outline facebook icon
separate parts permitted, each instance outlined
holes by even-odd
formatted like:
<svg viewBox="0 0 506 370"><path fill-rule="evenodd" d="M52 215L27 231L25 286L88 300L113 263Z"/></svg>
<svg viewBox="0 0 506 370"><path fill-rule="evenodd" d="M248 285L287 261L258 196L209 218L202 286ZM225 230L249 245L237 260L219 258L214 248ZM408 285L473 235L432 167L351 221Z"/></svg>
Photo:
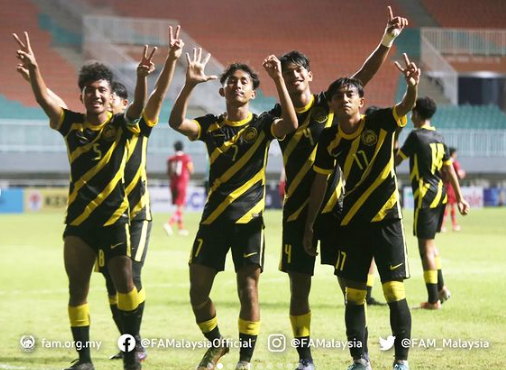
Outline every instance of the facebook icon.
<svg viewBox="0 0 506 370"><path fill-rule="evenodd" d="M132 335L128 334L122 334L118 339L117 344L119 349L123 352L130 352L135 348L136 342L135 338Z"/></svg>

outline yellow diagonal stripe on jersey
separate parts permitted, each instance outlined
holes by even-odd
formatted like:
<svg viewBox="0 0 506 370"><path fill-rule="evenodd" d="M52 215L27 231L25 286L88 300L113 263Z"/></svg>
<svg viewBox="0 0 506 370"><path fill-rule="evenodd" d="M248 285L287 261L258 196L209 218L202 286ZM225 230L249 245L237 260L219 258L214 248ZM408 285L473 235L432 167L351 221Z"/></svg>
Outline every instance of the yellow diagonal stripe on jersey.
<svg viewBox="0 0 506 370"><path fill-rule="evenodd" d="M146 206L146 214L149 215L149 192L145 192L147 193L144 193L139 202L131 209L130 214L130 219L133 219L137 214L139 212Z"/></svg>
<svg viewBox="0 0 506 370"><path fill-rule="evenodd" d="M327 213L332 211L334 207L341 195L342 187L342 179L340 178L338 183L335 189L321 213Z"/></svg>
<svg viewBox="0 0 506 370"><path fill-rule="evenodd" d="M295 212L287 218L287 220L288 222L296 220L306 205L308 204L309 200L310 199L306 199L302 205L298 208L296 212Z"/></svg>
<svg viewBox="0 0 506 370"><path fill-rule="evenodd" d="M210 190L214 191L223 183L227 181L245 165L249 161L263 141L265 136L265 132L261 132L258 137L254 145L231 167L227 170L224 174L214 181L213 185ZM268 145L266 149L268 151Z"/></svg>
<svg viewBox="0 0 506 370"><path fill-rule="evenodd" d="M249 127L249 126L244 127L244 128L237 132L237 134L233 136L230 140L226 141L221 147L215 149L211 155L209 160L211 165L219 156L219 155L224 153L228 151L232 145L234 145L240 139L241 135L245 129Z"/></svg>
<svg viewBox="0 0 506 370"><path fill-rule="evenodd" d="M122 134L120 133L117 137L115 141L110 148L99 162L91 169L87 172L76 182L72 193L69 195L68 204L69 205L74 201L77 195L79 190L92 178L105 166L107 165L112 155L118 144L121 139ZM121 171L121 175L123 175L123 171Z"/></svg>
<svg viewBox="0 0 506 370"><path fill-rule="evenodd" d="M303 136L304 132L304 129L309 125L311 117L311 112L306 118L304 122L301 126L299 126L289 143L288 143L283 156L284 163L286 164L289 157Z"/></svg>
<svg viewBox="0 0 506 370"><path fill-rule="evenodd" d="M128 209L129 205L127 197L125 197L122 202L120 206L118 208L104 225L105 226L109 226L114 224Z"/></svg>
<svg viewBox="0 0 506 370"><path fill-rule="evenodd" d="M128 140L127 145L127 151L128 155L127 158L127 162L129 161L131 157L135 152L135 148L137 144L139 137L140 136L134 136L130 139Z"/></svg>
<svg viewBox="0 0 506 370"><path fill-rule="evenodd" d="M126 151L124 153L120 169L118 171L113 178L100 194L86 206L84 212L71 222L71 226L76 226L80 225L83 221L87 219L92 212L110 195L117 185L119 181L123 180L124 169L126 161ZM110 218L104 226L112 225L111 219L117 216L116 221L128 206L128 202L126 197L125 197L119 209L115 211L114 215ZM117 213L123 211L119 215Z"/></svg>
<svg viewBox="0 0 506 370"><path fill-rule="evenodd" d="M361 137L360 135L355 139L354 139L352 143L344 165L343 171L343 175L345 179L347 179L351 170L353 164L355 160L355 157L356 153L361 141Z"/></svg>
<svg viewBox="0 0 506 370"><path fill-rule="evenodd" d="M347 225L356 213L362 206L376 188L389 176L393 176L393 171L394 165L393 160L390 160L376 179L371 185L359 198L351 208L345 216L342 222L342 225Z"/></svg>
<svg viewBox="0 0 506 370"><path fill-rule="evenodd" d="M311 153L309 157L305 162L304 164L291 183L287 191L286 197L289 198L293 195L294 192L297 187L301 182L307 173L311 168L314 162L316 154L317 148L317 146L315 146Z"/></svg>
<svg viewBox="0 0 506 370"><path fill-rule="evenodd" d="M202 221L202 224L209 224L213 222L227 207L239 197L247 191L259 181L262 181L262 183L265 183L265 170L263 167L255 176L238 188L228 195L225 199L206 219Z"/></svg>
<svg viewBox="0 0 506 370"><path fill-rule="evenodd" d="M442 190L443 184L441 180L440 180L438 184L438 186L437 193L433 201L430 206L430 208L434 208L438 206L442 196Z"/></svg>
<svg viewBox="0 0 506 370"><path fill-rule="evenodd" d="M398 201L398 191L396 188L388 200L383 206L381 209L372 220L373 222L377 222L383 220L390 209L393 208Z"/></svg>
<svg viewBox="0 0 506 370"><path fill-rule="evenodd" d="M100 132L91 142L81 147L78 147L77 149L73 151L69 157L69 160L71 164L78 158L83 154L87 152L92 149L94 144L101 138L102 134L102 132Z"/></svg>
<svg viewBox="0 0 506 370"><path fill-rule="evenodd" d="M378 140L373 157L370 162L368 166L362 175L361 179L357 183L354 188L345 193L345 197L355 191L367 178L371 171L376 160L378 154L383 144L387 134L387 132L381 128ZM393 149L393 142L392 140L392 151Z"/></svg>
<svg viewBox="0 0 506 370"><path fill-rule="evenodd" d="M417 154L414 154L413 163L414 161L413 169L411 170L410 177L410 181L412 182L415 180L413 179L419 180L420 178L418 166L418 159Z"/></svg>
<svg viewBox="0 0 506 370"><path fill-rule="evenodd" d="M240 224L244 224L249 222L253 219L254 215L257 215L264 211L265 205L265 195L260 201L235 223Z"/></svg>

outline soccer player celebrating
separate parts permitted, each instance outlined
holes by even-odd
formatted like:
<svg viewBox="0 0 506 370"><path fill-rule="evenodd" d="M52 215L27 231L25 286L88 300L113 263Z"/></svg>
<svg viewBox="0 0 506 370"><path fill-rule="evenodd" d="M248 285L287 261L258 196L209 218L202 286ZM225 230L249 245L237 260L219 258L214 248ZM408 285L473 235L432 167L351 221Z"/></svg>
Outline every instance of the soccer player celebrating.
<svg viewBox="0 0 506 370"><path fill-rule="evenodd" d="M314 370L314 365L310 347L311 312L309 302L311 279L314 272L315 257L307 254L302 243L311 186L315 173L311 170L317 149L318 142L323 130L338 123L323 93L313 95L309 87L313 77L308 58L298 51L291 51L280 58L288 91L295 107L299 124L297 130L279 142L282 151L286 175L286 191L283 208L282 256L279 269L288 274L290 281L290 318L293 334L296 339L299 361L297 369L304 370ZM341 206L341 191L342 185L339 167L328 178L327 192L318 222L317 238L322 240L321 245L322 254L321 259L323 264L335 265L335 230L326 226L338 222ZM360 70L353 76L366 85L374 76L386 59L394 39L408 23L405 18L393 16L392 8L388 7L388 18L382 41L366 61ZM279 116L282 109L278 104L270 113Z"/></svg>
<svg viewBox="0 0 506 370"><path fill-rule="evenodd" d="M226 254L231 248L237 277L237 287L241 307L239 317L239 337L241 342L240 357L236 369L249 369L260 324L260 315L258 301L258 282L263 263L264 229L262 214L265 206L265 171L269 144L274 139L283 137L297 128L297 118L283 79L280 62L273 55L264 60L264 67L276 85L283 113L280 120L267 112L258 116L250 112L249 103L255 96L259 82L257 74L247 65L238 63L231 64L220 77L221 87L218 93L226 99L226 113L216 116L211 114L191 120L185 117L191 92L197 84L218 78L215 76L207 76L204 71L210 55L203 59L200 50L194 50L192 59L187 53L188 66L185 83L171 113L169 125L192 140L204 141L208 151L210 167L210 190L190 258L190 299L197 323L204 335L213 343L198 365L198 370L215 369L218 360L229 351L226 344L222 342L217 320L216 308L209 295L217 272L224 270Z"/></svg>
<svg viewBox="0 0 506 370"><path fill-rule="evenodd" d="M70 164L71 178L64 236L64 262L69 281L70 296L68 310L73 338L77 345L79 357L67 370L94 370L88 346L90 321L87 299L91 271L101 247L103 251L102 257L113 279L118 295L118 309L124 325L124 332L135 337L139 332L139 295L132 278L128 224L128 204L122 180L123 179L127 141L130 134L135 131L136 123L141 114L145 96L146 77L154 68L151 60L154 52L148 57L146 48L137 72L137 83L134 101L125 115L112 116L109 109L112 98L111 88L112 72L100 62L85 66L81 69L78 82L86 114L75 113L61 107L60 102L49 94L30 44L29 36L25 31L25 41L21 41L16 34L13 35L21 49L16 52L23 66L29 71L31 86L37 101L50 119L50 127L64 135ZM142 368L135 350L124 354L124 370L137 370Z"/></svg>
<svg viewBox="0 0 506 370"><path fill-rule="evenodd" d="M418 98L412 111L411 118L415 128L409 135L396 157L396 165L400 164L406 158L410 157L410 176L415 205L413 231L418 240L419 251L421 256L428 296L428 301L420 304L419 308L432 310L441 308L441 304L450 298L450 292L444 284L439 252L435 243L435 235L441 228L447 197L442 178L445 172L455 190L459 211L465 216L469 211L469 205L462 197L457 176L452 165L452 162L442 136L431 125L431 119L436 112L437 108L435 101L431 97Z"/></svg>
<svg viewBox="0 0 506 370"><path fill-rule="evenodd" d="M170 185L172 204L176 206L176 211L170 218L167 223L163 225L165 230L169 236L173 234L172 224L177 221L179 231L179 235L186 236L188 235L188 231L183 228L183 213L186 200L186 192L191 174L193 173L193 164L190 156L182 151L184 147L182 141L176 141L174 145L175 154L169 157L167 161L167 169Z"/></svg>
<svg viewBox="0 0 506 370"><path fill-rule="evenodd" d="M320 207L327 184L327 176L339 165L346 181L337 262L334 270L345 288L345 322L353 363L348 370L364 370L370 368L370 363L364 356L366 317L365 305L367 292L366 287L368 271L374 256L383 286L384 294L390 309L392 331L395 337L395 360L393 368L399 370L408 370L408 349L403 346L403 339L410 339L411 317L405 295L403 280L409 276L397 184L394 168L394 138L396 130L406 124L406 115L415 103L420 75L418 68L404 55L406 67L396 66L404 74L407 84L407 91L402 101L392 108L378 110L366 116L359 113L364 104L364 92L360 81L353 78L340 78L331 84L326 94L330 106L337 116L339 125L325 129L321 136L313 168L316 173L311 189L307 220L304 237L304 246L310 255L317 255L313 240L313 222Z"/></svg>

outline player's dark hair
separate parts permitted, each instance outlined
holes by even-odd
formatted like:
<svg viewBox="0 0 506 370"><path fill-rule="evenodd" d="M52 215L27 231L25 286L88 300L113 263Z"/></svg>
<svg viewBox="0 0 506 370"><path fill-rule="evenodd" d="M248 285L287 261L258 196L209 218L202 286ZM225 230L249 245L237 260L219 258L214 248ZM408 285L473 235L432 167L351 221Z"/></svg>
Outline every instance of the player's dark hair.
<svg viewBox="0 0 506 370"><path fill-rule="evenodd" d="M220 77L220 82L223 86L230 76L238 70L242 70L250 75L253 85L253 89L255 90L260 86L260 81L258 75L251 67L246 64L242 63L233 63L227 67Z"/></svg>
<svg viewBox="0 0 506 370"><path fill-rule="evenodd" d="M126 100L128 99L128 92L124 84L114 81L111 85L111 89L114 94L123 99Z"/></svg>
<svg viewBox="0 0 506 370"><path fill-rule="evenodd" d="M433 117L437 110L437 106L435 101L431 98L427 96L426 97L418 98L416 101L415 107L412 109L415 113L416 111L420 117L425 120L429 119Z"/></svg>
<svg viewBox="0 0 506 370"><path fill-rule="evenodd" d="M113 79L113 74L111 70L107 66L102 63L96 62L91 62L93 63L86 64L82 67L79 73L78 81L78 85L81 91L90 83L95 81L104 80L108 81L111 86Z"/></svg>
<svg viewBox="0 0 506 370"><path fill-rule="evenodd" d="M176 141L174 144L174 150L177 151L182 151L183 149L183 143L180 141Z"/></svg>
<svg viewBox="0 0 506 370"><path fill-rule="evenodd" d="M451 156L458 151L457 150L455 147L451 147L450 146L449 151L450 156Z"/></svg>
<svg viewBox="0 0 506 370"><path fill-rule="evenodd" d="M281 67L282 65L282 70L284 70L288 64L292 64L299 65L303 67L308 71L310 71L310 63L308 57L299 51L294 50L287 53L280 57Z"/></svg>
<svg viewBox="0 0 506 370"><path fill-rule="evenodd" d="M327 101L331 101L332 97L343 87L348 88L352 88L356 89L358 93L360 98L364 97L364 91L362 83L359 79L344 77L338 79L332 83L328 88L325 94Z"/></svg>
<svg viewBox="0 0 506 370"><path fill-rule="evenodd" d="M365 114L368 115L380 109L378 106L370 106L365 110Z"/></svg>

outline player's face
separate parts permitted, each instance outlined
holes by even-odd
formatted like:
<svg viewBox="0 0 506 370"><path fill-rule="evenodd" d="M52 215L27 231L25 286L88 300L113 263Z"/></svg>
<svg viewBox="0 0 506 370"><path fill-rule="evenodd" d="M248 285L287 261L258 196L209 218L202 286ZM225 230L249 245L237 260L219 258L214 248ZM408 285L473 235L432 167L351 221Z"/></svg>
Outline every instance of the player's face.
<svg viewBox="0 0 506 370"><path fill-rule="evenodd" d="M251 78L250 74L242 70L236 70L233 74L229 76L225 83L223 87L222 94L228 102L235 102L243 104L247 103L251 100L255 98L256 92L253 88L253 82Z"/></svg>
<svg viewBox="0 0 506 370"><path fill-rule="evenodd" d="M82 100L86 110L87 114L100 114L108 110L112 99L110 85L108 81L104 80L100 80L91 82L84 87L82 94Z"/></svg>
<svg viewBox="0 0 506 370"><path fill-rule="evenodd" d="M299 93L303 92L309 89L309 82L311 82L313 78L312 76L312 72L308 71L306 68L300 65L292 63L288 63L283 69L283 77L286 83L287 89L290 94Z"/></svg>
<svg viewBox="0 0 506 370"><path fill-rule="evenodd" d="M121 97L113 93L111 99L111 110L113 114L123 113L128 105L128 100Z"/></svg>
<svg viewBox="0 0 506 370"><path fill-rule="evenodd" d="M343 86L333 95L331 100L329 104L332 109L337 113L339 117L351 117L360 114L360 109L364 104L364 98L359 96L359 92L355 87L351 86Z"/></svg>

